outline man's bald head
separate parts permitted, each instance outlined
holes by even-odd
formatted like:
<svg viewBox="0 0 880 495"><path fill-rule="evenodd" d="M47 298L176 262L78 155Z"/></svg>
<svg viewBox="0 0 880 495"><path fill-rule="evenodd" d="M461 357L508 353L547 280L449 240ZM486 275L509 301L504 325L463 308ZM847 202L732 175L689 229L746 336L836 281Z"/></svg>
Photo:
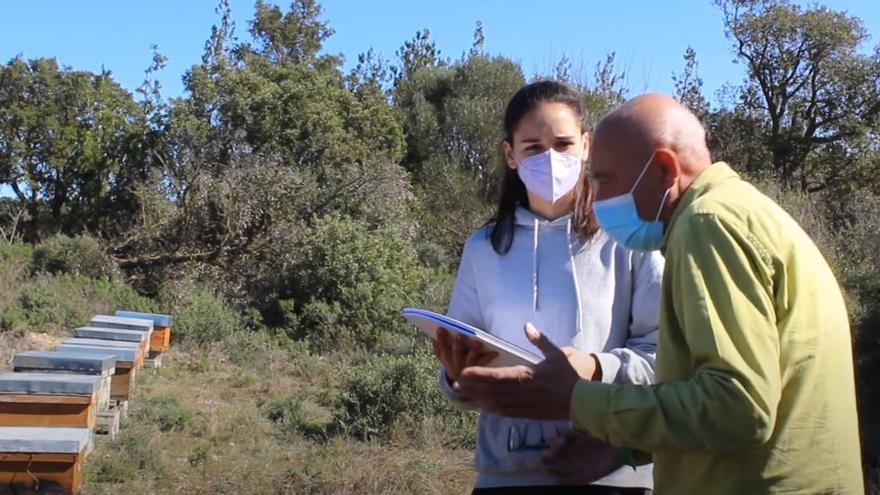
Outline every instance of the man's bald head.
<svg viewBox="0 0 880 495"><path fill-rule="evenodd" d="M595 144L607 139L628 149L636 149L650 153L658 147L668 147L677 153L688 169L696 167L701 170L712 163L706 142L705 130L697 117L680 103L671 97L660 93L649 93L633 98L607 116L597 125L593 138Z"/></svg>
<svg viewBox="0 0 880 495"><path fill-rule="evenodd" d="M590 157L597 187L596 199L600 200L633 192L640 217L646 220L660 218L665 220L669 218L678 200L694 179L712 163L706 142L705 130L696 116L676 100L664 94L648 93L632 99L608 115L598 124L593 135Z"/></svg>

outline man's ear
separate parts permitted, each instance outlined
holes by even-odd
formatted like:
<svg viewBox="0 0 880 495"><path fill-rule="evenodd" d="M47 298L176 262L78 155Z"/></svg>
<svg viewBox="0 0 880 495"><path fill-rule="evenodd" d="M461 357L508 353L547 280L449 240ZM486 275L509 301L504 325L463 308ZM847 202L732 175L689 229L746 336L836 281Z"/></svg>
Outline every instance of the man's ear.
<svg viewBox="0 0 880 495"><path fill-rule="evenodd" d="M518 164L515 158L514 159L513 149L510 143L506 140L502 143L505 160L508 166L511 170L517 170Z"/></svg>
<svg viewBox="0 0 880 495"><path fill-rule="evenodd" d="M682 174L681 164L678 156L676 152L667 148L660 148L655 151L653 163L654 162L661 174L662 178L662 182L664 189L668 189L674 185Z"/></svg>

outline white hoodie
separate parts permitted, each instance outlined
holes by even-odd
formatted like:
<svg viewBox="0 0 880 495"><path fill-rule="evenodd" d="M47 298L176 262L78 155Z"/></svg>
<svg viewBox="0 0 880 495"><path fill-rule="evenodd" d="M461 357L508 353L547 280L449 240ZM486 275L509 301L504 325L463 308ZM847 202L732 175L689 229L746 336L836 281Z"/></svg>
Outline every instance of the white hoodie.
<svg viewBox="0 0 880 495"><path fill-rule="evenodd" d="M653 383L663 257L658 253L640 253L631 251L616 243L601 230L590 240L582 243L572 231L571 215L552 221L541 219L524 208L517 208L512 247L505 256L495 253L488 235L490 227L481 228L467 240L447 313L451 317L485 330L540 355L540 351L528 341L523 332L525 323L531 322L557 346L572 346L586 353L595 353L601 365L604 383ZM474 464L478 474L476 487L557 485L555 478L543 468L541 459L552 438L571 429L566 421L545 421L511 418L481 411L477 449ZM595 483L599 485L652 488L652 465L634 469L626 466ZM440 380L444 394L462 408L472 407L465 398L455 394L441 369Z"/></svg>

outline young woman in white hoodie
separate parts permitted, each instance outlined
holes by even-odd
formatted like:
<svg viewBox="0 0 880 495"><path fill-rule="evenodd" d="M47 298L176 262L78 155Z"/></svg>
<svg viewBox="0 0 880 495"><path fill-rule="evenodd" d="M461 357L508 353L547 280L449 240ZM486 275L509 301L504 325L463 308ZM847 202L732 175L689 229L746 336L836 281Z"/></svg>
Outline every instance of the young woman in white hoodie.
<svg viewBox="0 0 880 495"><path fill-rule="evenodd" d="M558 346L576 348L581 377L611 383L652 383L663 259L659 254L637 253L624 248L600 230L592 210L592 186L585 168L590 147L581 92L559 82L541 81L524 86L509 100L504 119L505 138L503 147L506 164L497 211L490 222L467 239L447 314L539 354L523 333L525 323L531 322ZM478 475L473 493L524 493L647 494L653 485L651 465L632 468L615 458L615 449L594 439L579 438L568 423L511 418L481 411L474 464ZM470 398L457 393L453 386L465 367L484 364L493 357L472 342L440 330L434 349L443 366L439 379L444 394L462 408L475 407ZM603 474L596 481L577 474L581 465L586 472ZM603 464L588 466L580 462Z"/></svg>

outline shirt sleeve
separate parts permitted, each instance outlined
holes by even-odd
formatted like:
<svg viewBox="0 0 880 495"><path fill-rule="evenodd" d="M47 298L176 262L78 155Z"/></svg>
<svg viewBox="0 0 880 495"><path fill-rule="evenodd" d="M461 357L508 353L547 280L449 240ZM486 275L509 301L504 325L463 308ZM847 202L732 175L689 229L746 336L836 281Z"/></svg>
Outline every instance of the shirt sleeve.
<svg viewBox="0 0 880 495"><path fill-rule="evenodd" d="M660 252L640 253L633 252L632 257L633 284L630 322L626 341L623 347L596 354L602 370L602 383L621 383L644 384L653 383L655 376L654 369L658 331L659 307L664 261Z"/></svg>
<svg viewBox="0 0 880 495"><path fill-rule="evenodd" d="M667 282L672 286L665 293L673 299L664 306L674 314L667 316L681 332L669 338L684 340L678 345L689 353L693 373L686 379L647 386L606 384L581 381L575 386L571 404L572 425L614 444L650 452L670 450L711 451L741 448L766 442L772 434L781 391L779 346L772 292L773 273L766 251L744 226L728 224L714 215L703 214L689 218L683 238L670 246L667 252Z"/></svg>
<svg viewBox="0 0 880 495"><path fill-rule="evenodd" d="M458 272L452 291L446 315L450 317L481 329L485 328L478 296L473 263L473 246L470 239L466 244L463 252ZM470 399L455 392L452 388L447 377L445 368L441 368L439 375L440 388L444 395L451 400L456 407L463 409L476 409L477 407Z"/></svg>

